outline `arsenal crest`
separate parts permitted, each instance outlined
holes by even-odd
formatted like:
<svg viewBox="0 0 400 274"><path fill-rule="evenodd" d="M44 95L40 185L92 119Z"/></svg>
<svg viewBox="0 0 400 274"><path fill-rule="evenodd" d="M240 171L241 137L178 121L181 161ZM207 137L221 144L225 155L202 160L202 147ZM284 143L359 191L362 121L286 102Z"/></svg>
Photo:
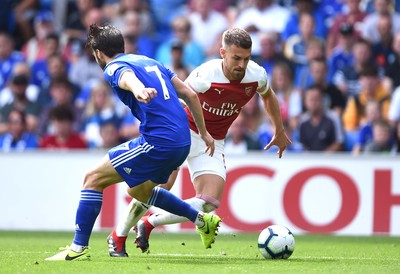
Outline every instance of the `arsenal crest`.
<svg viewBox="0 0 400 274"><path fill-rule="evenodd" d="M248 86L250 87L246 87L245 90L246 95L249 96L251 95L253 88L254 87Z"/></svg>

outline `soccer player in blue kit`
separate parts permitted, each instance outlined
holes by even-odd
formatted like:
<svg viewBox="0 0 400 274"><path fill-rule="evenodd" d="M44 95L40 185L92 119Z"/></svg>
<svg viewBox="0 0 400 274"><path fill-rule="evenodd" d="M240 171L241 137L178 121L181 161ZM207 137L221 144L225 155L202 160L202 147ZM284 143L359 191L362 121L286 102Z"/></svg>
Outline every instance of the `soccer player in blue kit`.
<svg viewBox="0 0 400 274"><path fill-rule="evenodd" d="M98 165L85 175L76 216L75 235L72 244L64 250L46 259L50 261L90 259L88 246L90 237L94 224L102 205L103 190L108 186L125 181L129 186L128 193L145 206L156 206L174 214L186 217L196 225L205 247L209 248L214 241L221 220L218 216L198 211L182 200L166 190L156 186L167 182L170 174L184 162L190 150L191 140L187 115L182 107L178 97L185 101L194 117L202 139L206 144L209 155L213 155L215 147L214 140L206 129L204 119L198 97L195 92L185 85L175 74L153 59L138 55L124 54L124 41L120 31L114 27L107 24L100 26L93 24L90 28L87 40L87 46L91 48L96 61L103 70L105 79L111 86L123 103L130 107L133 115L141 122L140 127L141 136L111 149Z"/></svg>

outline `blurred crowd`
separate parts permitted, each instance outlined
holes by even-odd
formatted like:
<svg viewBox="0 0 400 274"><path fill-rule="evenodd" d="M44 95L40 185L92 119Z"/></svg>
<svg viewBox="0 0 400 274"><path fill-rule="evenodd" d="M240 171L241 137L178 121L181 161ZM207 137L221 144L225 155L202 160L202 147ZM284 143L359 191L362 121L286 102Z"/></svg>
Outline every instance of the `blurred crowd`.
<svg viewBox="0 0 400 274"><path fill-rule="evenodd" d="M87 31L90 24L108 22L120 28L125 38L126 53L143 54L159 61L171 69L184 80L195 67L208 60L218 58L222 32L230 27L241 27L249 32L253 40L253 60L266 69L271 85L278 97L284 123L293 143L287 150L292 152L319 151L331 152L344 151L356 154L374 152L398 154L400 147L400 0L154 0L1 0L0 5L0 151L23 151L31 149L107 149L139 135L139 124L125 106L120 103L103 79L102 71L85 45ZM226 154L261 150L271 140L272 126L264 112L259 99L256 95L245 107L230 129L226 142Z"/></svg>

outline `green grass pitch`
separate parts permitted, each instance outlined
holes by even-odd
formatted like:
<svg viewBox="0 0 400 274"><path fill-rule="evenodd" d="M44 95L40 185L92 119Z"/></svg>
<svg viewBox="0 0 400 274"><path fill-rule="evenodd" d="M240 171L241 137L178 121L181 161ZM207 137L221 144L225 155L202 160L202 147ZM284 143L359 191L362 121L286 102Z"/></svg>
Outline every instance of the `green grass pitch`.
<svg viewBox="0 0 400 274"><path fill-rule="evenodd" d="M190 234L166 233L159 231L153 232L150 244L151 253L143 254L133 244L134 236L133 232L128 239L127 250L130 256L126 258L109 258L106 240L108 233L104 232L93 233L90 244L91 248L91 261L79 261L65 262L43 261L48 257L54 255L59 247L71 243L73 232L46 232L0 231L0 273L119 273L164 273L203 273L228 274L245 273L382 273L400 273L400 237L377 236L371 237L358 237L323 235L295 235L296 244L294 254L287 260L265 260L259 253L257 247L257 240L258 234L220 234L217 239L212 249L204 249L197 233Z"/></svg>

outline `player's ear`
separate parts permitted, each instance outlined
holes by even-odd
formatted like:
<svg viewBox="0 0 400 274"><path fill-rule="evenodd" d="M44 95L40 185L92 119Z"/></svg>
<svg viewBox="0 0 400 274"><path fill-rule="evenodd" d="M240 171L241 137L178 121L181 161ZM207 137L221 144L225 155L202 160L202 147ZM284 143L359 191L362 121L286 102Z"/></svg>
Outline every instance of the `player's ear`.
<svg viewBox="0 0 400 274"><path fill-rule="evenodd" d="M222 46L220 49L220 55L223 59L225 56L226 51L225 50Z"/></svg>
<svg viewBox="0 0 400 274"><path fill-rule="evenodd" d="M101 57L102 57L103 53L98 49L95 50L96 56Z"/></svg>
<svg viewBox="0 0 400 274"><path fill-rule="evenodd" d="M104 57L104 53L98 49L94 49L93 52L93 53L98 59L102 59Z"/></svg>

